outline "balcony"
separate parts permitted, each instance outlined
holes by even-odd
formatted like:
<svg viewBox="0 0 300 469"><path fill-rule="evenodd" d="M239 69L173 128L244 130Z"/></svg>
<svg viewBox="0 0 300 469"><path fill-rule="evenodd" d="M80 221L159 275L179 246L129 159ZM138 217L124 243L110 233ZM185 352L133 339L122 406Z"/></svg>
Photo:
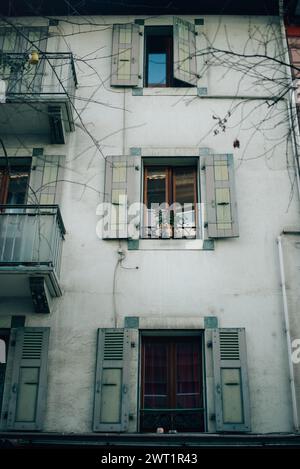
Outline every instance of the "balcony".
<svg viewBox="0 0 300 469"><path fill-rule="evenodd" d="M62 292L59 281L60 267L65 230L59 207L55 205L0 205L0 311L11 311L11 305L19 301L22 305L22 310L49 313L51 309L52 298L61 296Z"/></svg>
<svg viewBox="0 0 300 469"><path fill-rule="evenodd" d="M50 143L65 144L65 133L74 130L74 121L73 116L75 92L77 80L72 53L46 53L40 54L30 63L28 54L20 53L1 53L0 58L0 135L44 135Z"/></svg>

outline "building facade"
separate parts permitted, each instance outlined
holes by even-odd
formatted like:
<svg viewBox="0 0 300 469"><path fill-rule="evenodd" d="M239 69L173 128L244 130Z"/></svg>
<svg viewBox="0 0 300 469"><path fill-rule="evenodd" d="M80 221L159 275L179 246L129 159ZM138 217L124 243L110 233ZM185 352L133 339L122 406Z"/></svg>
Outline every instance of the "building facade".
<svg viewBox="0 0 300 469"><path fill-rule="evenodd" d="M61 13L2 17L0 28L1 74L0 134L2 151L0 159L0 390L1 432L44 432L88 434L187 433L293 433L299 430L300 395L292 344L297 353L299 255L298 250L299 204L297 154L291 133L292 123L290 100L286 98L291 81L283 19L277 7L265 12L258 6L241 7L222 15L220 2L215 10L187 14L182 5L174 12L109 11L71 16Z"/></svg>

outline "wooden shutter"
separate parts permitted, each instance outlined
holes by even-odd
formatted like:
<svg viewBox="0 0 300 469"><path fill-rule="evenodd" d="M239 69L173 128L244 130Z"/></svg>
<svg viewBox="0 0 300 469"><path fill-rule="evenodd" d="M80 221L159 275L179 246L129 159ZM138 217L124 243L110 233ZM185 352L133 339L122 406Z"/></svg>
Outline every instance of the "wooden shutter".
<svg viewBox="0 0 300 469"><path fill-rule="evenodd" d="M139 77L139 44L140 40L139 33L139 25L133 24L117 24L113 26L112 51L112 61L111 84L113 86L137 86Z"/></svg>
<svg viewBox="0 0 300 469"><path fill-rule="evenodd" d="M61 194L63 182L64 160L66 159L62 156L48 155L41 155L33 157L30 181L30 186L28 192L28 204L59 204L61 200Z"/></svg>
<svg viewBox="0 0 300 469"><path fill-rule="evenodd" d="M8 411L7 429L12 430L42 430L46 400L47 380L47 363L48 347L50 328L17 328L11 330L11 339L9 351L13 356L12 386L9 400Z"/></svg>
<svg viewBox="0 0 300 469"><path fill-rule="evenodd" d="M245 329L236 329L226 328L224 329L215 329L212 331L213 335L213 353L214 375L215 399L216 430L220 432L224 431L237 432L246 432L250 431L250 411L247 366Z"/></svg>
<svg viewBox="0 0 300 469"><path fill-rule="evenodd" d="M196 50L196 42L195 25L192 23L174 16L173 25L174 57L174 62L173 66L174 70L174 78L195 86L197 85L197 73Z"/></svg>
<svg viewBox="0 0 300 469"><path fill-rule="evenodd" d="M132 208L132 204L139 203L140 161L137 157L131 155L127 156L109 156L106 158L105 179L105 195L104 199L107 204L108 211L107 216L107 221L103 229L103 238L110 239L126 239L134 236L132 232L132 226L128 231L128 225L130 221L128 214L128 209ZM139 212L131 210L131 217L135 219L135 224L138 225ZM136 232L140 233L138 227Z"/></svg>
<svg viewBox="0 0 300 469"><path fill-rule="evenodd" d="M218 238L235 237L239 236L237 213L237 205L234 178L234 170L233 155L230 154L207 156L204 163L206 188L206 219L209 238Z"/></svg>
<svg viewBox="0 0 300 469"><path fill-rule="evenodd" d="M94 414L93 427L94 431L123 432L127 430L128 426L128 421L129 403L128 398L129 368L130 364L129 362L130 342L128 329L98 329L98 340L95 385Z"/></svg>

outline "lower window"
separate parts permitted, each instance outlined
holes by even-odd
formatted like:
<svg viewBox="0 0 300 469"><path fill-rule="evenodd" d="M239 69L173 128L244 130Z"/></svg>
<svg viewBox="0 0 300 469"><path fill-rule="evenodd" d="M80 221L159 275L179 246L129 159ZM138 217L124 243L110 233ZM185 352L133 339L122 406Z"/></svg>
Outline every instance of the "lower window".
<svg viewBox="0 0 300 469"><path fill-rule="evenodd" d="M202 348L202 336L184 336L160 337L144 336L142 342L142 386L140 424L141 431L150 432L156 432L160 427L165 432L204 432L204 408L203 385Z"/></svg>

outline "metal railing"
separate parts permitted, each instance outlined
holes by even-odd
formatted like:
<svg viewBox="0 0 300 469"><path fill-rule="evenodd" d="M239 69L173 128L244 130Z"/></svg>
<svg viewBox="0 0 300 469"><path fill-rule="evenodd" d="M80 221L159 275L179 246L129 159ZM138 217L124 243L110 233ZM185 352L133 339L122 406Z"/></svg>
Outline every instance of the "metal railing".
<svg viewBox="0 0 300 469"><path fill-rule="evenodd" d="M73 57L73 53L48 53L39 53L37 64L30 64L28 53L0 53L0 78L6 82L6 96L11 97L18 95L28 95L33 98L39 96L41 97L49 95L62 95L73 101L77 84L77 79Z"/></svg>
<svg viewBox="0 0 300 469"><path fill-rule="evenodd" d="M0 205L0 266L14 266L23 265L52 267L56 272L59 277L62 252L62 242L64 238L65 230L60 211L58 205Z"/></svg>
<svg viewBox="0 0 300 469"><path fill-rule="evenodd" d="M204 422L205 408L178 409L141 409L140 413L141 421L141 431L156 432L158 428L162 428L166 432L199 432L204 431Z"/></svg>

